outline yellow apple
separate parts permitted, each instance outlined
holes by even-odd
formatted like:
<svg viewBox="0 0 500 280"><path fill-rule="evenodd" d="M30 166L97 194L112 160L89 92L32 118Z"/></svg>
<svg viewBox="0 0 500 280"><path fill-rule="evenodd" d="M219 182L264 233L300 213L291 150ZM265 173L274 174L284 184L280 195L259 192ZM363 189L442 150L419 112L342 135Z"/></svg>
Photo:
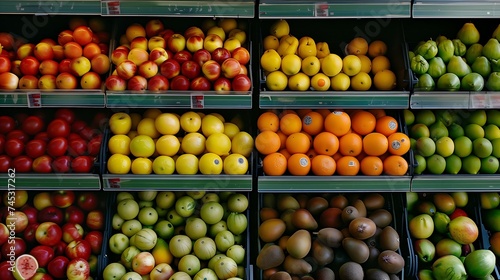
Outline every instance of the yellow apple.
<svg viewBox="0 0 500 280"><path fill-rule="evenodd" d="M156 142L156 151L159 155L172 156L176 155L178 152L180 148L180 142L178 138L176 136L172 135L162 135Z"/></svg>
<svg viewBox="0 0 500 280"><path fill-rule="evenodd" d="M131 166L131 161L129 157L125 155L119 154L114 154L109 157L107 164L108 172L112 174L128 174L130 170Z"/></svg>
<svg viewBox="0 0 500 280"><path fill-rule="evenodd" d="M33 204L35 208L39 211L49 206L52 206L51 197L50 193L48 192L40 192L35 195L33 199Z"/></svg>
<svg viewBox="0 0 500 280"><path fill-rule="evenodd" d="M131 166L131 170L133 174L136 174L147 175L152 173L152 161L148 158L138 157L133 160Z"/></svg>
<svg viewBox="0 0 500 280"><path fill-rule="evenodd" d="M113 134L126 134L130 131L132 123L132 121L130 117L127 113L123 112L117 112L112 115L109 120L109 125L110 129Z"/></svg>
<svg viewBox="0 0 500 280"><path fill-rule="evenodd" d="M129 155L130 153L130 142L131 140L129 136L121 134L117 134L119 135L114 135L109 139L108 143L108 147L111 154L118 154Z"/></svg>
<svg viewBox="0 0 500 280"><path fill-rule="evenodd" d="M143 118L139 123L137 127L137 131L139 135L146 135L154 139L157 138L161 135L158 131L155 126L155 120L151 118Z"/></svg>
<svg viewBox="0 0 500 280"><path fill-rule="evenodd" d="M155 150L155 143L153 139L149 136L145 135L138 135L131 140L130 145L130 152L136 157L149 157L154 154Z"/></svg>
<svg viewBox="0 0 500 280"><path fill-rule="evenodd" d="M155 126L158 132L165 135L174 135L178 133L180 129L180 124L179 119L175 114L169 113L163 113L155 118Z"/></svg>
<svg viewBox="0 0 500 280"><path fill-rule="evenodd" d="M180 120L180 125L183 130L188 133L193 132L198 132L201 127L201 118L199 114L195 112L191 111L190 111L181 115Z"/></svg>
<svg viewBox="0 0 500 280"><path fill-rule="evenodd" d="M211 53L212 52L216 49L219 48L223 47L223 41L221 37L219 35L215 34L209 34L205 37L203 46L204 48L205 49Z"/></svg>
<svg viewBox="0 0 500 280"><path fill-rule="evenodd" d="M237 38L233 37L231 37L224 41L223 47L229 51L230 52L231 52L236 49L236 48L241 47L241 43Z"/></svg>
<svg viewBox="0 0 500 280"><path fill-rule="evenodd" d="M156 174L160 174L169 175L174 173L175 171L175 162L172 157L168 156L159 156L154 159L153 164L153 172Z"/></svg>
<svg viewBox="0 0 500 280"><path fill-rule="evenodd" d="M207 30L207 35L214 34L218 35L224 42L226 35L226 34L223 28L218 26L214 26Z"/></svg>

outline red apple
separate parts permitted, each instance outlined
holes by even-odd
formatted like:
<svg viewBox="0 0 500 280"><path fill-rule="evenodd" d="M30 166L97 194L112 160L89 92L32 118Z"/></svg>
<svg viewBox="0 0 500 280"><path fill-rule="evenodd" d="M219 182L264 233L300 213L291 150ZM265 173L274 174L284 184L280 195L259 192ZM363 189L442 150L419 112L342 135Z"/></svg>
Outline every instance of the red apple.
<svg viewBox="0 0 500 280"><path fill-rule="evenodd" d="M25 253L27 249L27 245L25 241L22 238L18 237L13 237L15 238L10 238L7 242L2 245L1 250L1 256L5 259L10 259L12 256L14 259L18 256L20 256Z"/></svg>
<svg viewBox="0 0 500 280"><path fill-rule="evenodd" d="M141 275L145 275L150 273L153 269L155 265L155 260L153 256L150 252L142 252L138 254L132 259L132 270L140 274Z"/></svg>
<svg viewBox="0 0 500 280"><path fill-rule="evenodd" d="M13 35L7 32L0 32L0 43L6 51L7 50L12 50L15 42Z"/></svg>
<svg viewBox="0 0 500 280"><path fill-rule="evenodd" d="M23 173L27 173L32 171L33 161L33 159L28 156L21 155L16 157L12 159L11 160L9 168L15 168L16 172ZM10 158L7 154L5 156Z"/></svg>
<svg viewBox="0 0 500 280"><path fill-rule="evenodd" d="M34 207L29 204L25 204L20 210L24 212L26 215L28 219L28 223L30 224L38 222L37 218L38 212L38 210Z"/></svg>
<svg viewBox="0 0 500 280"><path fill-rule="evenodd" d="M12 66L11 60L6 56L0 56L0 73L2 73L10 71Z"/></svg>
<svg viewBox="0 0 500 280"><path fill-rule="evenodd" d="M9 219L12 219L12 221L15 221L15 231L16 233L20 233L24 231L28 225L28 219L25 213L19 210L15 210L17 211L10 212L7 221L9 221Z"/></svg>
<svg viewBox="0 0 500 280"><path fill-rule="evenodd" d="M141 76L136 75L129 79L127 83L127 89L129 90L138 91L142 91L147 89L147 79Z"/></svg>
<svg viewBox="0 0 500 280"><path fill-rule="evenodd" d="M153 91L164 91L169 89L169 82L167 78L159 74L158 74L148 80L148 84L147 86L148 90Z"/></svg>
<svg viewBox="0 0 500 280"><path fill-rule="evenodd" d="M92 42L88 44L83 48L83 56L84 56L90 60L91 60L96 56L100 54L103 54L101 50L101 48L98 43L94 42Z"/></svg>
<svg viewBox="0 0 500 280"><path fill-rule="evenodd" d="M146 35L149 39L150 38L157 35L163 30L164 30L164 25L162 21L158 19L152 19L148 21L145 26Z"/></svg>
<svg viewBox="0 0 500 280"><path fill-rule="evenodd" d="M122 91L126 90L127 84L126 80L117 75L111 75L107 78L106 79L105 84L107 89L109 90L116 91Z"/></svg>
<svg viewBox="0 0 500 280"><path fill-rule="evenodd" d="M7 260L0 263L0 279L5 280L16 280L13 275L12 268L13 267L11 263L10 264Z"/></svg>
<svg viewBox="0 0 500 280"><path fill-rule="evenodd" d="M36 44L34 50L34 56L40 61L48 60L52 60L54 58L54 54L52 46L48 43L44 42L39 42L41 43Z"/></svg>
<svg viewBox="0 0 500 280"><path fill-rule="evenodd" d="M240 73L241 69L240 63L235 59L233 58L227 58L221 65L221 71L224 77L229 78L229 79L233 78ZM234 85L233 88L234 90Z"/></svg>
<svg viewBox="0 0 500 280"><path fill-rule="evenodd" d="M12 131L16 128L16 121L10 116L9 116L3 115L5 116L0 116L0 133L2 134L6 134Z"/></svg>
<svg viewBox="0 0 500 280"><path fill-rule="evenodd" d="M149 60L149 55L148 51L145 50L140 48L135 48L131 49L128 55L128 60L130 60L134 62L137 66L144 62L145 61Z"/></svg>
<svg viewBox="0 0 500 280"><path fill-rule="evenodd" d="M70 42L74 41L73 36L73 31L71 30L64 30L60 32L57 39L58 42L61 46L67 43L68 42Z"/></svg>
<svg viewBox="0 0 500 280"><path fill-rule="evenodd" d="M242 74L248 76L248 70L246 66L245 65L241 65L240 63L241 69L239 73L240 74Z"/></svg>
<svg viewBox="0 0 500 280"><path fill-rule="evenodd" d="M66 274L69 262L70 262L68 258L64 256L59 255L58 257L56 252L56 257L49 262L47 266L47 271L48 271L50 275L57 279L65 279L67 278Z"/></svg>
<svg viewBox="0 0 500 280"><path fill-rule="evenodd" d="M202 66L202 72L205 77L210 81L214 81L218 79L221 73L221 66L214 60L208 60L210 61L206 61Z"/></svg>
<svg viewBox="0 0 500 280"><path fill-rule="evenodd" d="M17 139L21 141L21 142L25 144L26 143L29 141L29 135L23 131L19 129L17 129L10 131L6 136L6 140L13 139ZM17 118L21 123L25 120L19 120L19 118Z"/></svg>
<svg viewBox="0 0 500 280"><path fill-rule="evenodd" d="M97 255L101 253L102 247L103 238L103 234L101 231L93 230L95 231L91 231L86 234L84 239L88 241L91 247L92 251L92 253Z"/></svg>
<svg viewBox="0 0 500 280"><path fill-rule="evenodd" d="M8 172L9 168L11 168L12 158L6 155L0 155L0 172ZM31 163L28 165L29 169L28 171L25 172L29 172L31 169ZM18 172L20 171L15 170Z"/></svg>
<svg viewBox="0 0 500 280"><path fill-rule="evenodd" d="M58 118L53 120L49 123L47 127L47 131L49 138L62 137L66 138L67 137L68 137L71 131L71 128L69 123L65 120Z"/></svg>
<svg viewBox="0 0 500 280"><path fill-rule="evenodd" d="M6 225L4 223L0 223L0 246L7 242L8 238L9 238L9 234L10 232Z"/></svg>
<svg viewBox="0 0 500 280"><path fill-rule="evenodd" d="M32 43L26 43L21 45L20 45L16 51L17 57L20 60L24 59L25 57L32 56L34 52L35 45Z"/></svg>
<svg viewBox="0 0 500 280"><path fill-rule="evenodd" d="M60 73L56 78L56 87L59 89L76 89L78 84L75 76L69 73L65 72L66 73Z"/></svg>
<svg viewBox="0 0 500 280"><path fill-rule="evenodd" d="M137 66L133 61L129 60L124 60L126 61L121 62L116 68L117 75L121 77L122 79L127 80L131 78L136 74L137 70Z"/></svg>
<svg viewBox="0 0 500 280"><path fill-rule="evenodd" d="M57 157L53 159L52 164L52 168L55 173L67 173L71 171L71 162L72 158L69 156L65 155L63 156Z"/></svg>
<svg viewBox="0 0 500 280"><path fill-rule="evenodd" d="M41 245L52 246L56 245L60 240L61 242L62 235L62 231L59 225L53 222L42 222L38 227L36 231L36 238L37 242L41 244Z"/></svg>
<svg viewBox="0 0 500 280"><path fill-rule="evenodd" d="M37 259L39 267L45 268L48 264L55 256L55 254L53 248L49 246L41 245L39 245L34 247L30 250L29 254L33 256Z"/></svg>
<svg viewBox="0 0 500 280"><path fill-rule="evenodd" d="M21 60L20 69L23 75L31 75L35 76L38 74L40 63L38 59L37 59L33 56L27 56Z"/></svg>
<svg viewBox="0 0 500 280"><path fill-rule="evenodd" d="M105 218L104 214L102 210L91 210L87 215L86 219L86 223L87 227L93 230L101 230L104 228Z"/></svg>
<svg viewBox="0 0 500 280"><path fill-rule="evenodd" d="M185 38L189 38L193 36L200 36L203 40L205 36L203 30L200 28L196 26L192 26L190 27L189 27L185 30L184 35Z"/></svg>
<svg viewBox="0 0 500 280"><path fill-rule="evenodd" d="M200 36L194 35L196 36L185 37L189 39L186 40L186 49L193 53L197 51L198 50L203 49L203 46L204 38Z"/></svg>
<svg viewBox="0 0 500 280"><path fill-rule="evenodd" d="M188 90L190 85L190 82L188 78L182 75L178 75L170 80L170 88L173 90L179 90L181 91Z"/></svg>
<svg viewBox="0 0 500 280"><path fill-rule="evenodd" d="M158 66L154 61L148 60L139 65L138 72L139 75L147 79L148 79L154 76L158 73Z"/></svg>
<svg viewBox="0 0 500 280"><path fill-rule="evenodd" d="M77 258L73 259L68 263L66 275L68 280L84 280L89 279L90 271L90 266L86 258Z"/></svg>
<svg viewBox="0 0 500 280"><path fill-rule="evenodd" d="M156 48L166 48L166 42L164 38L160 36L152 36L148 41L147 47L149 51L151 51Z"/></svg>
<svg viewBox="0 0 500 280"><path fill-rule="evenodd" d="M118 65L122 62L128 59L129 50L126 48L118 48L114 50L113 50L111 54L111 60L114 65Z"/></svg>
<svg viewBox="0 0 500 280"><path fill-rule="evenodd" d="M209 91L211 88L211 83L207 78L203 77L198 77L194 79L193 79L190 84L190 88L191 90L204 91Z"/></svg>
<svg viewBox="0 0 500 280"><path fill-rule="evenodd" d="M83 238L84 236L84 230L82 226L79 224L67 223L63 225L62 230L63 231L62 240L67 243L69 243L75 240L79 240Z"/></svg>
<svg viewBox="0 0 500 280"><path fill-rule="evenodd" d="M68 149L68 142L67 138L61 137L57 137L50 140L47 145L47 153L48 155L53 157L57 157L65 155Z"/></svg>
<svg viewBox="0 0 500 280"><path fill-rule="evenodd" d="M109 57L106 54L102 53L98 54L91 59L91 69L98 74L103 75L109 72L111 62Z"/></svg>
<svg viewBox="0 0 500 280"><path fill-rule="evenodd" d="M34 223L30 223L23 232L22 235L23 239L28 243L31 244L35 244L36 240L36 231L39 225L38 221Z"/></svg>
<svg viewBox="0 0 500 280"><path fill-rule="evenodd" d="M23 141L19 139L11 138L13 139L7 139L5 143L5 151L8 156L12 157L16 157L22 155L24 152L25 145Z"/></svg>
<svg viewBox="0 0 500 280"><path fill-rule="evenodd" d="M184 63L186 61L192 60L192 54L188 51L186 50L182 50L174 54L173 58L180 64Z"/></svg>
<svg viewBox="0 0 500 280"><path fill-rule="evenodd" d="M211 54L212 59L221 64L227 59L231 57L231 53L226 49L222 47L215 49Z"/></svg>
<svg viewBox="0 0 500 280"><path fill-rule="evenodd" d="M77 138L79 139L72 139L68 144L68 154L73 157L74 157L87 154L87 141L82 138Z"/></svg>
<svg viewBox="0 0 500 280"><path fill-rule="evenodd" d="M41 62L39 68L39 73L42 75L57 75L59 72L59 64L57 61L53 60L45 60Z"/></svg>
<svg viewBox="0 0 500 280"><path fill-rule="evenodd" d="M204 49L208 50L210 52L214 51L215 49L223 47L223 41L219 35L215 34L211 33L213 34L208 34L204 39Z"/></svg>
<svg viewBox="0 0 500 280"><path fill-rule="evenodd" d="M78 156L73 159L71 163L71 169L72 169L74 173L90 173L92 170L94 163L94 158L89 156L83 155L82 156Z"/></svg>
<svg viewBox="0 0 500 280"><path fill-rule="evenodd" d="M82 209L74 205L72 205L64 209L64 220L66 223L70 223L83 225L85 221L86 216ZM78 198L77 203L79 203L79 199Z"/></svg>
<svg viewBox="0 0 500 280"><path fill-rule="evenodd" d="M163 37L166 40L164 41L168 41L169 38L174 34L176 33L171 29L165 29L161 31L160 31L158 35Z"/></svg>
<svg viewBox="0 0 500 280"><path fill-rule="evenodd" d="M71 59L72 59L84 56L83 55L83 49L81 45L76 42L69 42L63 45L63 52L65 57Z"/></svg>
<svg viewBox="0 0 500 280"><path fill-rule="evenodd" d="M64 49L62 45L57 44L57 45L52 46L53 51L54 55L54 60L56 61L60 61L64 59Z"/></svg>
<svg viewBox="0 0 500 280"><path fill-rule="evenodd" d="M164 48L155 48L150 51L149 59L154 62L158 65L160 65L169 58L169 56L167 52Z"/></svg>
<svg viewBox="0 0 500 280"><path fill-rule="evenodd" d="M71 59L69 59L65 58L59 62L58 71L60 73L72 73L70 65L71 65Z"/></svg>
<svg viewBox="0 0 500 280"><path fill-rule="evenodd" d="M61 209L55 206L50 205L44 208L39 211L37 216L37 220L41 223L47 222L51 222L60 225L63 223L63 213ZM52 204L52 200L51 198L51 202Z"/></svg>
<svg viewBox="0 0 500 280"><path fill-rule="evenodd" d="M53 280L53 278L50 274L42 272L36 272L34 276L30 279L33 280Z"/></svg>
<svg viewBox="0 0 500 280"><path fill-rule="evenodd" d="M102 136L96 136L98 137L94 137L88 142L87 151L88 155L92 156L96 156L99 154L102 142Z"/></svg>
<svg viewBox="0 0 500 280"><path fill-rule="evenodd" d="M53 206L60 208L66 208L73 204L75 202L76 196L74 192L75 191L67 190L58 190L60 191L55 191L51 193L51 201Z"/></svg>
<svg viewBox="0 0 500 280"><path fill-rule="evenodd" d="M160 65L160 73L169 80L176 76L180 74L181 69L180 65L176 60L169 58Z"/></svg>
<svg viewBox="0 0 500 280"><path fill-rule="evenodd" d="M184 49L186 44L186 40L184 36L181 34L180 34L177 33L170 36L167 41L167 45L168 49L175 53L176 53Z"/></svg>
<svg viewBox="0 0 500 280"><path fill-rule="evenodd" d="M238 47L232 51L231 57L235 58L241 65L246 65L250 60L250 54L248 50L246 48L242 47Z"/></svg>
<svg viewBox="0 0 500 280"><path fill-rule="evenodd" d="M246 75L242 74L239 74L235 76L232 81L232 89L235 91L248 91L252 88L251 87L252 84L250 78Z"/></svg>
<svg viewBox="0 0 500 280"><path fill-rule="evenodd" d="M191 60L190 60L183 62L181 66L181 74L185 76L189 79L193 79L200 76L201 68L201 66L195 62Z"/></svg>
<svg viewBox="0 0 500 280"><path fill-rule="evenodd" d="M19 81L19 77L16 75L10 72L5 72L0 74L0 89L13 90L17 89Z"/></svg>
<svg viewBox="0 0 500 280"><path fill-rule="evenodd" d="M130 49L132 50L137 48L148 51L148 39L145 37L139 36L135 38L130 42Z"/></svg>
<svg viewBox="0 0 500 280"><path fill-rule="evenodd" d="M74 240L68 243L68 244L65 249L65 254L71 261L71 259L80 258L88 259L90 257L91 253L91 247L89 242L83 239L79 239L81 240Z"/></svg>
<svg viewBox="0 0 500 280"><path fill-rule="evenodd" d="M82 210L89 211L95 210L98 208L99 204L99 198L95 192L82 192L80 193L79 193L76 202L77 200L77 204Z"/></svg>

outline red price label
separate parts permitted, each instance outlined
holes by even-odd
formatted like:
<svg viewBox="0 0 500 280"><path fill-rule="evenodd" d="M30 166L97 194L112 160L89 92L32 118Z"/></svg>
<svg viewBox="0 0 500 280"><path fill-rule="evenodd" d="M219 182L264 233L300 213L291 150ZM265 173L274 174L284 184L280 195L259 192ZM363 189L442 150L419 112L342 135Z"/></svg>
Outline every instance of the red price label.
<svg viewBox="0 0 500 280"><path fill-rule="evenodd" d="M204 95L192 95L191 98L191 108L194 109L203 109L204 107Z"/></svg>
<svg viewBox="0 0 500 280"><path fill-rule="evenodd" d="M471 98L471 107L474 108L487 108L487 99L485 94L472 94L470 98Z"/></svg>
<svg viewBox="0 0 500 280"><path fill-rule="evenodd" d="M113 0L111 1L106 1L106 5L107 11L109 15L116 15L120 14L120 1L118 0Z"/></svg>
<svg viewBox="0 0 500 280"><path fill-rule="evenodd" d="M315 12L315 17L325 17L329 16L329 5L326 3L317 3L316 5L315 3L315 7L314 14Z"/></svg>
<svg viewBox="0 0 500 280"><path fill-rule="evenodd" d="M120 179L118 178L114 178L112 179L108 179L109 187L112 188L120 188Z"/></svg>
<svg viewBox="0 0 500 280"><path fill-rule="evenodd" d="M31 108L41 108L42 106L42 100L41 93L28 93L27 96L28 107Z"/></svg>
<svg viewBox="0 0 500 280"><path fill-rule="evenodd" d="M500 108L500 94L493 93L489 93L490 107L491 108Z"/></svg>

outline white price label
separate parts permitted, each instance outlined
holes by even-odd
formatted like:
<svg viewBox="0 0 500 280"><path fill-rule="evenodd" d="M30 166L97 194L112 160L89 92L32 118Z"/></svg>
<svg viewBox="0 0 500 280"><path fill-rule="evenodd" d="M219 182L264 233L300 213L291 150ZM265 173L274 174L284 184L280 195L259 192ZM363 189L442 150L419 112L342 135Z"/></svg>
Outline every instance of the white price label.
<svg viewBox="0 0 500 280"><path fill-rule="evenodd" d="M471 107L474 108L487 108L487 100L486 95L482 94L475 94L471 95Z"/></svg>
<svg viewBox="0 0 500 280"><path fill-rule="evenodd" d="M38 92L34 93L30 93L27 93L27 97L28 107L31 108L41 108L42 106L42 98L41 93Z"/></svg>
<svg viewBox="0 0 500 280"><path fill-rule="evenodd" d="M489 94L489 99L490 107L493 108L500 108L500 94L499 94L491 93L493 94Z"/></svg>
<svg viewBox="0 0 500 280"><path fill-rule="evenodd" d="M328 17L329 15L329 5L326 3L316 3L315 5L314 16L317 17Z"/></svg>
<svg viewBox="0 0 500 280"><path fill-rule="evenodd" d="M106 4L107 12L109 15L119 15L120 13L120 1L118 0L105 0Z"/></svg>
<svg viewBox="0 0 500 280"><path fill-rule="evenodd" d="M194 95L195 94L191 95L191 108L194 109L203 109L204 107L204 95L202 95L198 94Z"/></svg>

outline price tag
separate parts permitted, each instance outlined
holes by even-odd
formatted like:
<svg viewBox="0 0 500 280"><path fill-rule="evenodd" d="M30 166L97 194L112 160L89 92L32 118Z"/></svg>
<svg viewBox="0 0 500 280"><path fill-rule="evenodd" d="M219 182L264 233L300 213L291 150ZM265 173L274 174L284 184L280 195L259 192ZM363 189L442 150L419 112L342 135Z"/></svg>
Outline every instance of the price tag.
<svg viewBox="0 0 500 280"><path fill-rule="evenodd" d="M315 4L314 15L316 17L328 17L329 15L329 5L326 3L317 3Z"/></svg>
<svg viewBox="0 0 500 280"><path fill-rule="evenodd" d="M470 96L471 102L471 108L487 108L487 99L485 94L473 94Z"/></svg>
<svg viewBox="0 0 500 280"><path fill-rule="evenodd" d="M191 94L191 108L194 109L203 109L204 107L204 95L197 94L193 94L192 96Z"/></svg>
<svg viewBox="0 0 500 280"><path fill-rule="evenodd" d="M107 14L112 15L119 15L120 13L120 1L118 0L105 0L106 4Z"/></svg>
<svg viewBox="0 0 500 280"><path fill-rule="evenodd" d="M120 179L118 178L111 178L113 179L108 179L108 181L110 188L120 188Z"/></svg>
<svg viewBox="0 0 500 280"><path fill-rule="evenodd" d="M38 93L34 93L30 92L31 93L27 93L27 98L28 108L42 108L42 98L41 93L37 92Z"/></svg>
<svg viewBox="0 0 500 280"><path fill-rule="evenodd" d="M500 108L500 94L493 93L489 93L489 98L490 108Z"/></svg>

